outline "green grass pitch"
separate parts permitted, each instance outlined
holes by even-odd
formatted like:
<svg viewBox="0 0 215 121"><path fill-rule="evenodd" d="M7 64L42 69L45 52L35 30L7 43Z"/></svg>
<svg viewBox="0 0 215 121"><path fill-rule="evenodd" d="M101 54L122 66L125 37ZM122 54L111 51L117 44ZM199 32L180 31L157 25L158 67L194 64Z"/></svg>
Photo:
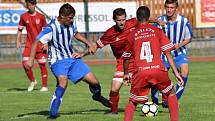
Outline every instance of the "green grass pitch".
<svg viewBox="0 0 215 121"><path fill-rule="evenodd" d="M55 88L55 79L51 73L49 73L49 92L40 92L41 80L38 78L38 84L35 91L29 93L26 91L29 83L26 77L22 68L18 69L0 69L0 121L46 121L48 114L51 98ZM190 68L190 74L187 87L183 96L180 102L179 121L215 121L215 95L214 97L215 89L215 72L214 74L215 66L215 62L191 62L189 66ZM119 107L119 114L116 116L107 116L103 114L109 109L96 102L91 99L91 95L88 89L88 85L83 82L81 82L75 86L71 83L68 84L68 87L63 99L59 112L60 116L55 121L122 121L123 119L124 108L128 100L129 91L129 87L125 86L121 89L120 93L121 95ZM90 66L92 70L96 75L100 82L102 86L102 94L108 98L111 81L113 74L114 69L115 65L94 65ZM160 106L158 116L149 118L143 116L143 115L139 108L137 108L133 121L169 121L169 116L168 109L165 109ZM41 76L38 68L34 71L36 78Z"/></svg>

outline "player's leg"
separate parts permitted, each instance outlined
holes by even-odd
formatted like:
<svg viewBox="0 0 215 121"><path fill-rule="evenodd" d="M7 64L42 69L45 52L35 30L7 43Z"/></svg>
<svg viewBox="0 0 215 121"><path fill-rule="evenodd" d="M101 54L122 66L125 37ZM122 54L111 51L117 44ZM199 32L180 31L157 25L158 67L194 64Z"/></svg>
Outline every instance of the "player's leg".
<svg viewBox="0 0 215 121"><path fill-rule="evenodd" d="M133 120L133 116L137 106L137 103L130 101L128 101L130 102L126 105L124 115L124 121L132 121Z"/></svg>
<svg viewBox="0 0 215 121"><path fill-rule="evenodd" d="M112 81L111 88L109 95L109 99L111 104L111 112L109 113L113 113L117 114L118 112L118 105L120 97L119 92L121 87L123 83L123 79L122 77L118 78L116 78L114 77ZM116 71L115 75L117 73Z"/></svg>
<svg viewBox="0 0 215 121"><path fill-rule="evenodd" d="M159 90L155 88L151 88L151 96L152 102L153 102L158 105L159 101ZM168 106L167 101L167 97L164 95L162 95L162 106L165 108L169 107ZM163 58L163 63L165 66L168 71L170 69L170 65L167 60L164 60Z"/></svg>
<svg viewBox="0 0 215 121"><path fill-rule="evenodd" d="M43 87L39 90L42 91L48 91L47 85L48 77L48 71L46 65L47 60L47 56L46 53L38 53L40 54L36 54L36 59L40 68L41 72L42 86Z"/></svg>
<svg viewBox="0 0 215 121"><path fill-rule="evenodd" d="M178 121L178 113L179 109L177 97L176 98L175 92L173 87L173 83L172 85L171 80L169 80L169 81L158 84L157 85L158 88L162 94L163 96L164 94L167 98L167 101L170 114L170 120L173 121Z"/></svg>
<svg viewBox="0 0 215 121"><path fill-rule="evenodd" d="M28 69L25 68L24 64L29 60L30 56L30 48L25 48L23 54L22 64L24 69L27 76L30 81L30 84L28 88L28 91L32 91L37 83L37 82L33 74L32 68Z"/></svg>
<svg viewBox="0 0 215 121"><path fill-rule="evenodd" d="M123 83L124 72L123 71L123 60L121 59L117 59L116 69L115 70L113 80L112 78L111 89L109 95L109 99L111 106L111 111L109 112L106 113L108 114L117 114L118 112L118 106L120 98L120 96L119 92L121 87Z"/></svg>
<svg viewBox="0 0 215 121"><path fill-rule="evenodd" d="M177 57L178 61L177 59L176 66L177 64L179 68L180 65L180 71L182 78L184 82L184 86L182 86L182 87L177 84L176 85L176 95L178 100L180 99L184 91L184 89L186 85L188 79L189 69L188 64L188 60L186 55L179 55L181 56Z"/></svg>
<svg viewBox="0 0 215 121"><path fill-rule="evenodd" d="M58 111L60 106L63 99L63 96L67 86L68 82L68 80L66 76L58 76L57 80L59 81L59 84L56 88L54 94L53 94L50 108L50 112L49 114L50 118L56 118L57 116Z"/></svg>
<svg viewBox="0 0 215 121"><path fill-rule="evenodd" d="M138 103L144 104L144 103L148 101L148 97L147 97L150 90L147 86L146 87L140 88L131 88L130 93L129 102L126 106L124 114L124 121L132 121L135 109L136 109Z"/></svg>
<svg viewBox="0 0 215 121"><path fill-rule="evenodd" d="M176 96L175 93L174 89L172 89L172 90L168 97L168 106L170 114L170 117L171 121L178 121L179 109L178 101Z"/></svg>
<svg viewBox="0 0 215 121"><path fill-rule="evenodd" d="M106 98L101 95L101 87L99 82L96 78L94 74L91 72L89 72L84 76L83 81L84 81L89 84L89 87L90 91L93 95L92 94L92 99L99 102L105 106L106 107L110 107L110 103L109 102Z"/></svg>
<svg viewBox="0 0 215 121"><path fill-rule="evenodd" d="M57 116L58 111L62 101L64 93L66 89L68 83L68 79L67 74L69 70L71 63L63 60L60 61L56 62L51 66L51 68L52 72L56 78L59 83L56 87L54 94L53 94L50 108L50 112L49 114L50 118L56 118Z"/></svg>
<svg viewBox="0 0 215 121"><path fill-rule="evenodd" d="M152 102L156 104L157 106L159 102L159 91L155 88L151 88L151 96Z"/></svg>
<svg viewBox="0 0 215 121"><path fill-rule="evenodd" d="M89 84L89 88L91 92L94 95L92 96L93 100L98 101L104 105L104 106L109 107L110 107L109 101L105 98L102 96L101 95L101 87L99 82L95 76L90 70L90 68L83 62L84 61L80 59L76 59L76 60L73 64L73 66L70 70L68 75L70 80L72 80L72 82L76 84L77 83L81 80L82 80Z"/></svg>

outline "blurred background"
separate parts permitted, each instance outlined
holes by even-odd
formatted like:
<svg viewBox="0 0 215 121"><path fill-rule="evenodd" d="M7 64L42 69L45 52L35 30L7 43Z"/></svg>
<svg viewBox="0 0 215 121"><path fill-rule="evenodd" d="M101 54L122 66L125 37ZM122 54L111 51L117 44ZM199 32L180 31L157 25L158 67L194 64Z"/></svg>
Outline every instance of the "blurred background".
<svg viewBox="0 0 215 121"><path fill-rule="evenodd" d="M76 20L79 32L86 36L89 41L95 42L102 35L105 30L114 25L112 18L112 13L115 8L121 7L126 9L127 14L128 18L136 17L135 16L136 9L140 6L145 5L149 7L151 11L151 17L157 18L159 16L165 14L164 5L165 0L38 0L37 7L38 11L46 15L48 23L51 18L54 18L58 16L58 12L60 7L63 3L68 2L76 9ZM192 25L193 31L193 38L191 43L187 46L189 51L189 58L193 59L206 60L210 59L215 61L215 0L179 0L179 10L181 14L188 18ZM21 39L22 43L22 47L18 51L16 48L16 40L17 26L19 21L20 15L26 11L24 1L4 0L0 0L0 64L21 63L22 56L22 52L24 48L25 42L25 33ZM87 60L96 60L103 61L110 60L110 61L114 60L111 50L109 46L108 46L104 48L97 51L96 55L92 56L88 56L83 59ZM77 51L83 51L87 48L80 43L75 41L73 44Z"/></svg>

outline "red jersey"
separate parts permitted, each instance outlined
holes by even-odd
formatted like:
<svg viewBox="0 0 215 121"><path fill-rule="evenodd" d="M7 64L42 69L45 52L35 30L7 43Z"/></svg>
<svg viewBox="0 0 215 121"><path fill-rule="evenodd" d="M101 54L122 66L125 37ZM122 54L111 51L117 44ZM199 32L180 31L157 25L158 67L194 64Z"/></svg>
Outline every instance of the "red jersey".
<svg viewBox="0 0 215 121"><path fill-rule="evenodd" d="M118 31L116 30L116 26L117 25L113 26L107 30L104 34L97 42L97 47L100 48L104 47L104 46L109 44L112 50L114 55L116 58L117 59L121 58L123 51L123 50L125 46L125 42L128 35L137 25L137 20L134 18L127 20L126 21L124 30L120 31Z"/></svg>
<svg viewBox="0 0 215 121"><path fill-rule="evenodd" d="M47 25L46 21L45 16L41 14L38 12L37 11L35 15L31 15L31 14L27 12L23 14L22 14L20 18L19 25L19 29L24 29L22 28L26 27L27 34L25 48L31 48L32 43L36 37L42 30L42 28L46 26ZM40 51L41 47L39 47L38 46L37 51ZM39 46L41 46L40 44Z"/></svg>
<svg viewBox="0 0 215 121"><path fill-rule="evenodd" d="M135 72L133 73L142 73L136 75L148 75L146 74L153 75L157 75L152 73L156 72L156 73L161 70L163 71L166 70L164 65L161 59L161 53L164 52L170 51L174 49L174 46L162 31L161 29L157 28L152 25L148 24L142 24L139 26L128 35L128 41L126 41L126 45L124 51L125 51L122 56L125 58L130 57L132 54L134 57L134 64ZM135 85L143 85L144 82L140 82L138 81L143 81L145 80L140 78L138 79L134 79L132 83Z"/></svg>

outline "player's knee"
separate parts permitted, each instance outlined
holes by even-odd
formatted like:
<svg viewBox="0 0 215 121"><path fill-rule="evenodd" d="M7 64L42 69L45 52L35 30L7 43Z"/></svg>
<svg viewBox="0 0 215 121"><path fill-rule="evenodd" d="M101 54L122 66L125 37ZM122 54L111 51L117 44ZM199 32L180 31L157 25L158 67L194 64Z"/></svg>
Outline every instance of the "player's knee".
<svg viewBox="0 0 215 121"><path fill-rule="evenodd" d="M171 93L167 93L167 96L170 96L175 95L175 90L173 89L169 92Z"/></svg>
<svg viewBox="0 0 215 121"><path fill-rule="evenodd" d="M66 88L68 83L68 78L64 76L59 76L58 78L59 84L61 87Z"/></svg>

